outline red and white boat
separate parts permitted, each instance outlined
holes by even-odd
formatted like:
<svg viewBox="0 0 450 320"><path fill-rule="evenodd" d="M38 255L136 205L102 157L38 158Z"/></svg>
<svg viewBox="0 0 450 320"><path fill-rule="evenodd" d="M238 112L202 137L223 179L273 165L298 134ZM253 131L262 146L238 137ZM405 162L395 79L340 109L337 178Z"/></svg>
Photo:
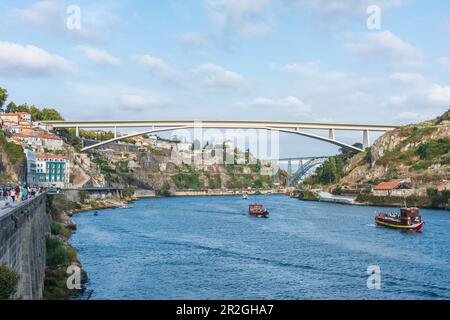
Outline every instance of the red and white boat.
<svg viewBox="0 0 450 320"><path fill-rule="evenodd" d="M400 214L378 213L376 214L375 219L376 224L387 227L396 229L414 231L421 232L425 223L420 216L419 209L415 207L409 207L405 206L400 209Z"/></svg>

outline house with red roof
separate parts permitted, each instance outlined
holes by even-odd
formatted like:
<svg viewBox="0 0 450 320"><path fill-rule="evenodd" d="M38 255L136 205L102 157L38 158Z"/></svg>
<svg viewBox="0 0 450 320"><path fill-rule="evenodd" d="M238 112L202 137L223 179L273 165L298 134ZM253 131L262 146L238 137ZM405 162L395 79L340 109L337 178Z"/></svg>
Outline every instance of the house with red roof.
<svg viewBox="0 0 450 320"><path fill-rule="evenodd" d="M409 196L415 193L415 191L412 187L411 183L409 181L395 180L390 180L392 181L382 182L373 188L373 195L378 196L387 196L404 197Z"/></svg>

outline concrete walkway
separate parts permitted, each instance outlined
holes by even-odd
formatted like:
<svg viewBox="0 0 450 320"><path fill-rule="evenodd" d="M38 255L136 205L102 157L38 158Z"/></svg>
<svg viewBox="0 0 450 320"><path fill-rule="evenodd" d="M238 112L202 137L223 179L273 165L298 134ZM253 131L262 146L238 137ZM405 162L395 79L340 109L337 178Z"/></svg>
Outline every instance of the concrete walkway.
<svg viewBox="0 0 450 320"><path fill-rule="evenodd" d="M319 193L318 191L320 201L336 203L349 204L355 204L356 198L357 197L341 196L333 195L333 194L326 192L320 191Z"/></svg>

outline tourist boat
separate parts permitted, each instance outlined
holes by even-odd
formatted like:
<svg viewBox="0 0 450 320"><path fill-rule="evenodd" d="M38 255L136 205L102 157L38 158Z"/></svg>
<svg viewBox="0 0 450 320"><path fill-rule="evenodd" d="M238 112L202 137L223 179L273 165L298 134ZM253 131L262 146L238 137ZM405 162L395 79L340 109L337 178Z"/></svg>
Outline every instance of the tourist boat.
<svg viewBox="0 0 450 320"><path fill-rule="evenodd" d="M249 214L254 216L266 218L268 217L269 213L263 206L263 205L259 203L249 204Z"/></svg>
<svg viewBox="0 0 450 320"><path fill-rule="evenodd" d="M376 224L387 227L397 229L409 231L421 231L425 223L420 216L419 209L415 207L407 207L406 205L400 209L400 214L378 213L376 214L375 219Z"/></svg>
<svg viewBox="0 0 450 320"><path fill-rule="evenodd" d="M242 197L244 200L248 200L249 199L248 194L247 192L244 192Z"/></svg>

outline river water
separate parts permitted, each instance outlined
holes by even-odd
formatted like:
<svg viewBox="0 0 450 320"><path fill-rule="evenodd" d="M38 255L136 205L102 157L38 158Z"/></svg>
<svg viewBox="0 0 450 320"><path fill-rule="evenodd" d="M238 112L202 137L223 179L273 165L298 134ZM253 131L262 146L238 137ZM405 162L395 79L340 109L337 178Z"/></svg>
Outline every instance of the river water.
<svg viewBox="0 0 450 320"><path fill-rule="evenodd" d="M423 233L406 233L375 226L374 213L378 208L339 205L313 202L304 202L281 195L251 197L263 203L270 212L270 219L248 217L248 201L235 197L191 197L148 199L137 201L129 209L109 209L98 212L98 217L91 212L77 214L74 218L78 228L71 241L78 251L80 260L90 277L88 288L93 290L92 299L450 299L450 211L420 210L426 222ZM381 289L369 289L367 268L374 265L379 266L381 273Z"/></svg>

